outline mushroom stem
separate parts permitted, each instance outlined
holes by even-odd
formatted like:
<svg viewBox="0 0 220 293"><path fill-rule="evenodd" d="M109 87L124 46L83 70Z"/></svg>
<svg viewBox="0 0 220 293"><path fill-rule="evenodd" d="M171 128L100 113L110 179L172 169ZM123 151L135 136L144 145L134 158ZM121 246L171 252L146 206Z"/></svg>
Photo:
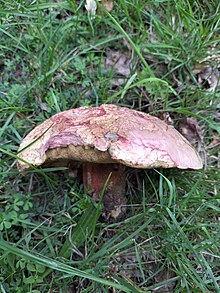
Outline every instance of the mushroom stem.
<svg viewBox="0 0 220 293"><path fill-rule="evenodd" d="M91 163L85 162L87 163L83 163L83 181L85 190L93 191L92 195L95 200L98 201L102 192L105 183L110 173L111 175L105 189L103 197L103 203L105 211L104 210L103 216L107 219L117 220L121 218L125 215L126 210L125 206L126 202L125 191L125 166L121 164L107 164Z"/></svg>

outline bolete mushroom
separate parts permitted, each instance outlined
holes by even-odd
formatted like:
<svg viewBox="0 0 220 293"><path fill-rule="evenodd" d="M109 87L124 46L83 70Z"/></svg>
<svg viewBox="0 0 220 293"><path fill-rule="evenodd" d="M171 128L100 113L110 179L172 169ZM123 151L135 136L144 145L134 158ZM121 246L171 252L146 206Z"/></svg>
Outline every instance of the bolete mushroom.
<svg viewBox="0 0 220 293"><path fill-rule="evenodd" d="M73 161L77 161L82 162L84 189L92 191L95 198L99 197L103 189L105 183L110 173L111 175L105 189L103 200L107 218L117 219L124 214L126 201L125 192L125 166L136 168L171 168L176 167L182 169L190 168L193 169L198 169L202 168L202 162L197 152L183 136L172 126L168 125L158 118L138 111L110 104L106 104L99 107L82 107L61 112L53 116L32 130L24 139L19 147L18 156L22 159L18 161L18 169L23 170L31 168L26 162L34 166L40 166L44 164L66 166Z"/></svg>

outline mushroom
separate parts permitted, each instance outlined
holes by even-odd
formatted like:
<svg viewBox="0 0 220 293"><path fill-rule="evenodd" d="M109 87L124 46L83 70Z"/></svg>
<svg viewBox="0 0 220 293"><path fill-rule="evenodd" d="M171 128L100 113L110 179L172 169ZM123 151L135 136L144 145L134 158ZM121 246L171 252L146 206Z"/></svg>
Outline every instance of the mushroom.
<svg viewBox="0 0 220 293"><path fill-rule="evenodd" d="M36 127L25 137L20 146L18 152L18 169L23 170L30 169L30 166L52 165L67 166L73 161L82 162L84 189L93 191L93 197L98 200L108 177L104 192L103 201L106 218L118 219L125 214L126 197L125 196L125 167L128 166L134 168L171 168L176 167L182 169L198 169L202 168L202 162L197 152L183 136L172 126L167 124L158 118L138 111L110 104L106 104L99 107L82 107L61 112L55 115Z"/></svg>

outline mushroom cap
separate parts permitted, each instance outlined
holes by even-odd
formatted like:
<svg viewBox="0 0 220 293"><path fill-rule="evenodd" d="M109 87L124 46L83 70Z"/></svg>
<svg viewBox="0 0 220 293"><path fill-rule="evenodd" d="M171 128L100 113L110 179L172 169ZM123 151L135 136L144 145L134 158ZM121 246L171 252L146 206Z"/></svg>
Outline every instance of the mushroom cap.
<svg viewBox="0 0 220 293"><path fill-rule="evenodd" d="M49 164L55 161L64 162L58 165L64 165L69 161L82 161L98 163L121 163L127 166L138 168L147 168L156 167L168 168L177 167L183 169L189 168L194 169L198 169L202 168L202 162L197 152L183 136L172 126L168 125L158 118L138 111L110 104L106 104L99 107L82 107L61 112L55 115L36 127L25 137L20 146L18 152L18 157L22 158L18 162L18 168L21 170L28 169L30 164L34 166L39 166L45 163Z"/></svg>

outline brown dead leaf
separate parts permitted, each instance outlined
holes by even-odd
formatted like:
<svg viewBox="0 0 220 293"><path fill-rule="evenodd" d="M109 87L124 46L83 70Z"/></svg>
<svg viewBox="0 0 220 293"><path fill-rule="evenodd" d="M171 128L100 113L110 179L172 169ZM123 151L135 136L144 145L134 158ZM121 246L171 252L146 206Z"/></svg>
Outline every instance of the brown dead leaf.
<svg viewBox="0 0 220 293"><path fill-rule="evenodd" d="M218 66L210 66L206 64L198 64L194 67L193 72L195 74L197 74L198 78L198 83L203 87L201 88L205 88L209 91L214 92L216 89L220 84L219 82L220 78L220 74L218 68Z"/></svg>
<svg viewBox="0 0 220 293"><path fill-rule="evenodd" d="M113 8L113 0L98 0L109 13Z"/></svg>
<svg viewBox="0 0 220 293"><path fill-rule="evenodd" d="M108 49L106 52L106 55L105 66L107 69L114 68L115 72L119 74L124 76L128 76L130 74L131 70L131 58L130 53L126 52L121 53L120 51L112 50Z"/></svg>
<svg viewBox="0 0 220 293"><path fill-rule="evenodd" d="M125 38L123 38L122 41L123 41L123 45L127 47L127 49L131 52L132 51L132 47L128 40Z"/></svg>
<svg viewBox="0 0 220 293"><path fill-rule="evenodd" d="M192 117L188 117L183 120L183 121L179 123L178 128L179 130L186 139L191 142L195 144L196 143L202 143L203 139L202 134L202 129L199 125L196 119Z"/></svg>
<svg viewBox="0 0 220 293"><path fill-rule="evenodd" d="M178 128L178 129L183 136L191 143L194 145L197 145L197 148L201 158L202 158L203 161L205 166L207 165L207 154L205 148L204 139L203 128L199 125L197 120L195 118L191 117L188 117L179 123Z"/></svg>
<svg viewBox="0 0 220 293"><path fill-rule="evenodd" d="M20 120L25 120L26 118L26 116L22 113L17 112L16 115L16 117Z"/></svg>
<svg viewBox="0 0 220 293"><path fill-rule="evenodd" d="M165 122L166 122L166 124L170 125L174 125L173 119L171 118L169 112L166 111L166 112L161 113L159 118Z"/></svg>
<svg viewBox="0 0 220 293"><path fill-rule="evenodd" d="M176 280L171 279L177 276L173 271L166 268L162 269L164 270L158 272L158 258L147 250L143 249L139 246L139 256L143 264L144 274L146 278L153 274L155 276L151 278L150 277L148 282L144 285L152 285L152 280L155 284L164 282L164 285L161 285L153 289L152 292L162 293L167 292L171 293L176 285ZM132 281L139 285L143 281L143 277L138 266L138 261L137 256L135 252L127 252L118 255L115 259L111 261L110 266L111 271L115 274L119 275L123 278L129 279L131 283Z"/></svg>
<svg viewBox="0 0 220 293"><path fill-rule="evenodd" d="M163 285L159 286L154 289L153 288L153 292L162 293L169 292L169 293L173 292L173 290L176 285L176 280L169 281L177 275L172 271L167 269L164 269L158 273L155 277L156 281L156 283L166 283Z"/></svg>
<svg viewBox="0 0 220 293"><path fill-rule="evenodd" d="M219 72L218 70L211 67L209 67L204 70L198 75L198 80L200 84L204 84L205 81L207 81L209 85L209 86L208 90L214 92L219 83Z"/></svg>
<svg viewBox="0 0 220 293"><path fill-rule="evenodd" d="M48 109L48 104L44 103L45 102L41 102L40 101L39 106L42 111L47 111Z"/></svg>
<svg viewBox="0 0 220 293"><path fill-rule="evenodd" d="M214 135L213 141L212 139L211 143L207 146L208 149L212 149L220 146L220 135L217 136L217 132L215 137Z"/></svg>
<svg viewBox="0 0 220 293"><path fill-rule="evenodd" d="M115 86L119 86L125 83L126 79L124 78L116 78L111 80L111 85Z"/></svg>

